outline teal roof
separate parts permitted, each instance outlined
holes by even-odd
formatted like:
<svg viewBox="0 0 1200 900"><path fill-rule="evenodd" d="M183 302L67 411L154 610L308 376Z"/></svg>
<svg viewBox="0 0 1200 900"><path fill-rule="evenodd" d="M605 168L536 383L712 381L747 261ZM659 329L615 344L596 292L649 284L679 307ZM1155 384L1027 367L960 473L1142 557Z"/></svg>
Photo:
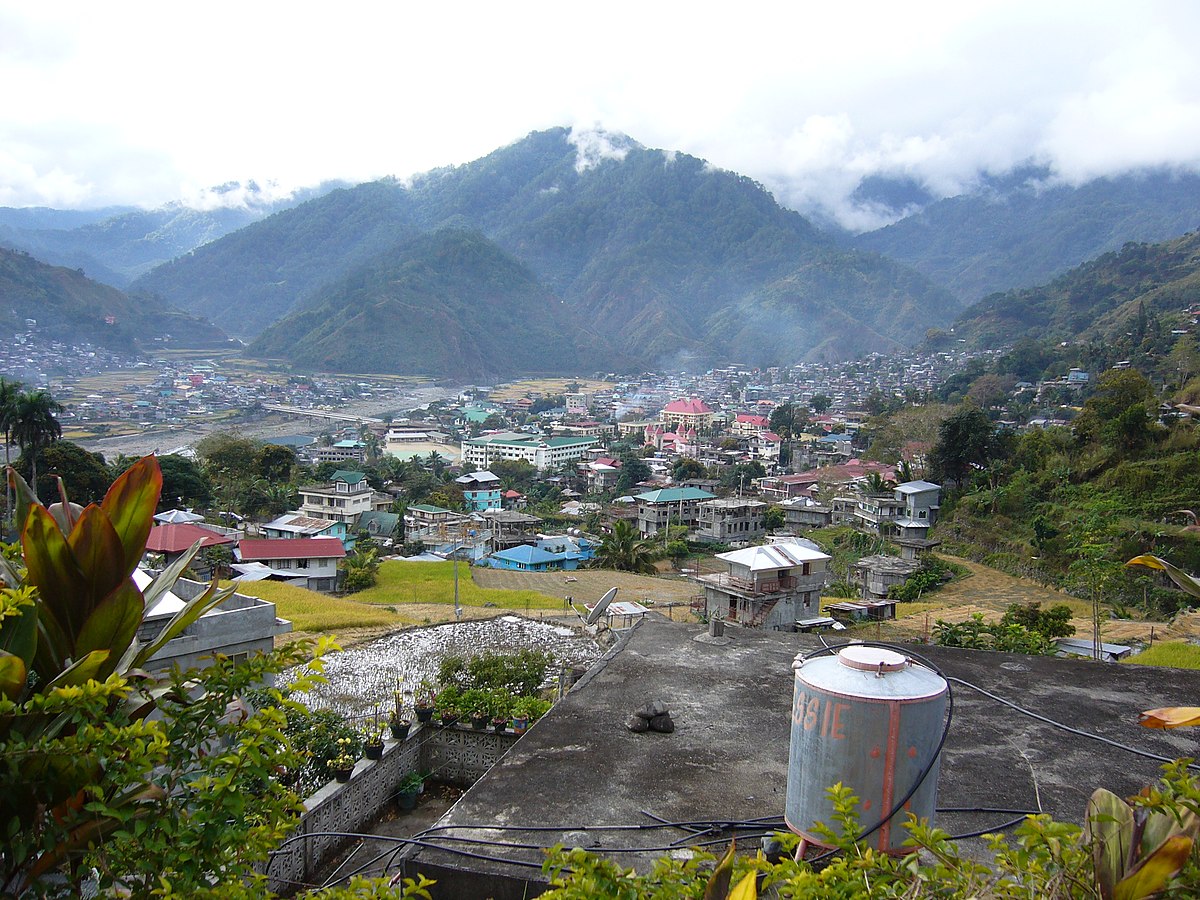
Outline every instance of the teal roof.
<svg viewBox="0 0 1200 900"><path fill-rule="evenodd" d="M359 515L358 528L370 531L374 533L387 536L396 533L400 520L399 514L382 511L367 511ZM376 524L375 529L371 528L372 523Z"/></svg>
<svg viewBox="0 0 1200 900"><path fill-rule="evenodd" d="M473 445L482 446L501 444L534 448L542 444L552 448L568 446L591 446L596 443L596 439L590 436L580 437L558 437L544 438L510 432L471 439L466 443Z"/></svg>
<svg viewBox="0 0 1200 900"><path fill-rule="evenodd" d="M491 557L521 564L532 565L543 564L562 559L564 554L555 554L530 545L520 545L509 549L493 553Z"/></svg>
<svg viewBox="0 0 1200 900"><path fill-rule="evenodd" d="M687 487L685 488L675 488L661 489L640 494L635 496L636 500L648 503L665 503L686 501L715 499L715 495L706 491L697 488Z"/></svg>
<svg viewBox="0 0 1200 900"><path fill-rule="evenodd" d="M366 474L350 470L336 470L331 477L331 482L344 482L348 484L356 484L365 480Z"/></svg>
<svg viewBox="0 0 1200 900"><path fill-rule="evenodd" d="M416 504L408 506L408 510L415 510L428 513L449 513L453 511L451 510L432 505Z"/></svg>

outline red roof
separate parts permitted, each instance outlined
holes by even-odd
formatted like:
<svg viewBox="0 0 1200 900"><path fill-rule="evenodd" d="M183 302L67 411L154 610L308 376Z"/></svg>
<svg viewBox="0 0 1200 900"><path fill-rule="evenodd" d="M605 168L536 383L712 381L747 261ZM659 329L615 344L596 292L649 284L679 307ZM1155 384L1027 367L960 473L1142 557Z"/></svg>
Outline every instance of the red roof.
<svg viewBox="0 0 1200 900"><path fill-rule="evenodd" d="M757 426L764 427L768 425L769 421L766 417L750 414L740 414L736 415L736 422L752 424Z"/></svg>
<svg viewBox="0 0 1200 900"><path fill-rule="evenodd" d="M315 558L342 558L346 556L341 540L337 538L268 539L242 540L239 545L239 552L241 559L246 561Z"/></svg>
<svg viewBox="0 0 1200 900"><path fill-rule="evenodd" d="M664 412L673 413L696 414L704 414L711 413L712 409L706 405L703 401L697 398L682 399L671 402L665 407Z"/></svg>
<svg viewBox="0 0 1200 900"><path fill-rule="evenodd" d="M146 545L146 549L154 552L171 553L182 552L190 549L199 539L202 547L235 543L234 539L190 523L158 525L151 529Z"/></svg>

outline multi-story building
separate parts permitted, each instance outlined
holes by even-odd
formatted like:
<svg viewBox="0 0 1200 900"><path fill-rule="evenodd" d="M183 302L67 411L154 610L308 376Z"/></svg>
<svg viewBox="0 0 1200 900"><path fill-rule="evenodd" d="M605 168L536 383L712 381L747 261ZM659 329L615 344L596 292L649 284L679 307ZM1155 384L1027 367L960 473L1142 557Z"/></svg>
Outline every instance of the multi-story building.
<svg viewBox="0 0 1200 900"><path fill-rule="evenodd" d="M462 441L462 461L465 466L473 466L478 469L486 469L494 460L524 460L541 472L557 468L585 457L596 442L593 437L556 437L546 438L511 432L506 432Z"/></svg>
<svg viewBox="0 0 1200 900"><path fill-rule="evenodd" d="M679 399L667 404L660 414L660 420L663 424L674 427L676 431L686 428L697 430L710 428L717 414L702 400L694 397L689 399Z"/></svg>
<svg viewBox="0 0 1200 900"><path fill-rule="evenodd" d="M502 507L501 490L501 485L499 477L488 471L479 471L461 476L454 481L462 487L466 507L469 512L475 512L487 510L497 510Z"/></svg>
<svg viewBox="0 0 1200 900"><path fill-rule="evenodd" d="M361 472L339 470L333 474L331 482L325 485L309 485L298 488L302 501L299 511L303 515L346 523L354 524L362 513L376 509L385 509L391 504L391 498L384 494L376 495Z"/></svg>
<svg viewBox="0 0 1200 900"><path fill-rule="evenodd" d="M318 537L335 537L342 541L345 550L352 551L355 540L349 533L347 522L308 516L302 513L290 512L282 515L262 526L263 536L269 539L292 539Z"/></svg>
<svg viewBox="0 0 1200 900"><path fill-rule="evenodd" d="M714 494L694 488L666 488L639 494L634 497L638 504L638 526L641 537L648 537L658 533L669 525L682 525L690 529L695 528L698 522L699 513L698 506L703 501L716 499Z"/></svg>
<svg viewBox="0 0 1200 900"><path fill-rule="evenodd" d="M764 536L766 532L764 517L768 504L758 500L734 498L708 500L698 504L698 519L696 527L697 540L727 543L756 541Z"/></svg>
<svg viewBox="0 0 1200 900"><path fill-rule="evenodd" d="M275 540L242 540L234 553L240 563L258 563L270 570L273 576L315 591L332 591L336 587L338 562L346 556L342 542L335 538L298 538Z"/></svg>
<svg viewBox="0 0 1200 900"><path fill-rule="evenodd" d="M706 614L733 624L789 631L794 630L797 620L814 617L819 612L820 594L826 579L829 556L808 543L792 538L781 538L770 543L716 555L728 568L728 572L699 576L696 580L704 591Z"/></svg>

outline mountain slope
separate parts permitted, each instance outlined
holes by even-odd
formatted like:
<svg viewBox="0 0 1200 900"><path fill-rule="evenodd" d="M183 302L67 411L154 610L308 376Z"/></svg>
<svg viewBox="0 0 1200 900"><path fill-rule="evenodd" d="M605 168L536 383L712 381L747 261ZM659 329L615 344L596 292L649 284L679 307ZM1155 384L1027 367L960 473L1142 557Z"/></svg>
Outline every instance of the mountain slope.
<svg viewBox="0 0 1200 900"><path fill-rule="evenodd" d="M1072 267L1132 241L1160 241L1177 236L1200 225L1200 175L1159 171L1099 179L1078 187L1045 185L1049 172L1027 168L1008 177L986 181L977 192L931 203L923 210L892 225L854 238L853 246L880 253L917 270L969 303L993 292L1041 284Z"/></svg>
<svg viewBox="0 0 1200 900"><path fill-rule="evenodd" d="M955 324L955 336L975 346L992 347L1015 342L1023 338L1047 339L1054 342L1083 340L1126 342L1127 332L1143 328L1146 315L1166 318L1163 328L1183 320L1182 311L1200 304L1200 232L1194 232L1157 245L1128 244L1118 252L1108 253L1040 287L995 294L968 308Z"/></svg>
<svg viewBox="0 0 1200 900"><path fill-rule="evenodd" d="M171 335L171 346L196 347L225 346L228 342L226 335L211 324L168 307L157 298L146 296L132 297L114 288L92 281L76 270L48 265L23 252L0 249L0 328L11 334L28 330L24 320L35 319L39 336L66 342L88 342L118 349L131 350L149 346L156 337Z"/></svg>
<svg viewBox="0 0 1200 900"><path fill-rule="evenodd" d="M956 306L950 295L894 263L870 253L840 250L799 214L781 208L759 184L686 155L647 149L620 135L582 135L555 129L536 133L470 164L428 173L406 186L389 181L365 185L287 211L207 246L139 280L180 305L216 317L235 333L253 335L288 310L299 310L327 284L386 247L444 227L477 229L525 266L567 305L578 327L605 335L637 365L661 365L686 358L701 366L731 357L757 364L792 362L827 341L826 311L865 312L882 327L895 318L894 341L943 323ZM786 314L784 338L751 335L732 319L741 336L713 325L732 308L751 312L757 291L788 277L797 289L777 292ZM880 346L875 340L858 345L852 333L842 340L849 353Z"/></svg>
<svg viewBox="0 0 1200 900"><path fill-rule="evenodd" d="M213 208L201 210L177 203L150 210L117 207L91 211L0 208L0 245L24 251L54 264L83 269L89 277L120 288L127 287L138 276L201 245L331 189L334 185L322 185L281 200L267 199L257 185L226 184L207 193ZM231 204L225 195L235 196L241 201Z"/></svg>
<svg viewBox="0 0 1200 900"><path fill-rule="evenodd" d="M488 378L500 374L527 374L596 368L606 357L604 341L574 329L561 301L537 282L527 269L477 232L446 228L418 238L350 271L345 277L321 290L304 308L273 325L248 349L251 356L284 356L300 367L351 372L383 372Z"/></svg>

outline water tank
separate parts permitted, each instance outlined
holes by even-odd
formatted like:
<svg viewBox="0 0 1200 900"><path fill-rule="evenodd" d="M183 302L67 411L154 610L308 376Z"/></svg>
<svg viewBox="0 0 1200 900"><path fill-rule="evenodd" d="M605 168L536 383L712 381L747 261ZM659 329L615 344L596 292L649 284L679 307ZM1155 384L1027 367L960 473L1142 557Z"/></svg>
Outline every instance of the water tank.
<svg viewBox="0 0 1200 900"><path fill-rule="evenodd" d="M912 788L937 749L943 732L948 685L937 672L887 648L857 644L842 648L837 654L796 659L791 738L785 813L788 827L812 845L830 846L813 828L818 821L838 830L827 790L838 782L850 788L859 799L858 814L862 831L878 823ZM901 853L908 833L902 826L910 813L933 821L939 760L934 760L923 783L892 819L866 838L866 844L882 852Z"/></svg>

